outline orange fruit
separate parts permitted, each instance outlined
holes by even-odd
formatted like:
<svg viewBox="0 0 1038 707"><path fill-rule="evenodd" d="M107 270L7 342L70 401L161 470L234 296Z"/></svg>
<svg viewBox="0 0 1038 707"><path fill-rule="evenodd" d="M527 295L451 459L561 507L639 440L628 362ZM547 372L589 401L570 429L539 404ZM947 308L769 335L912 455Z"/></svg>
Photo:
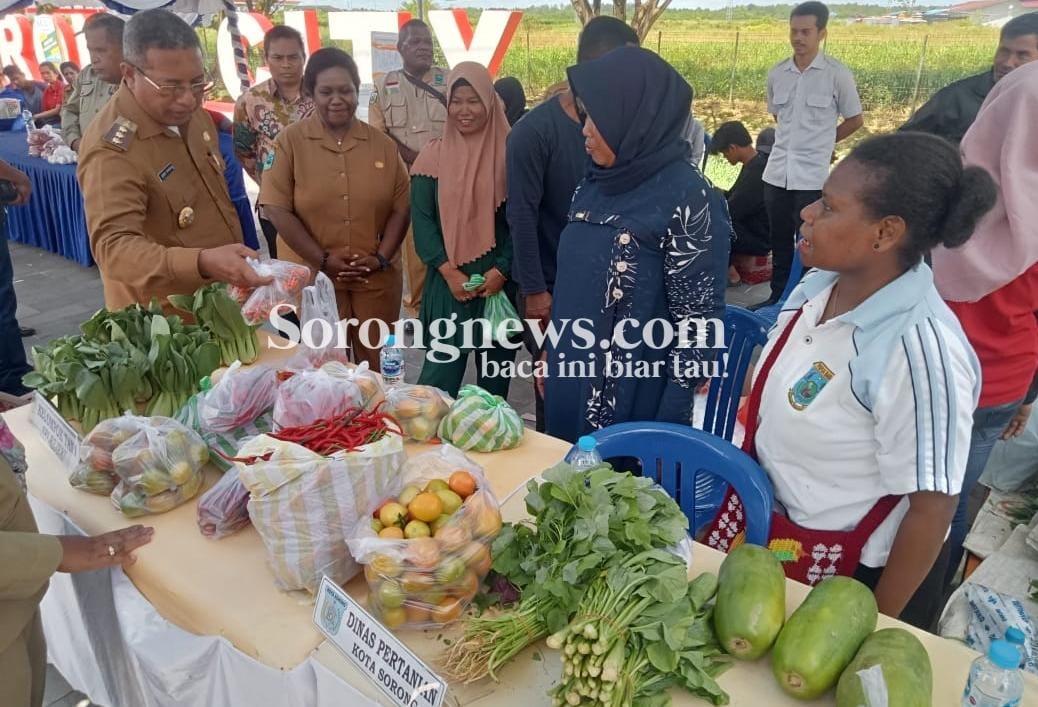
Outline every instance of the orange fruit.
<svg viewBox="0 0 1038 707"><path fill-rule="evenodd" d="M459 470L451 474L448 483L449 489L460 496L463 499L467 498L473 494L476 490L476 483L474 478L467 471Z"/></svg>
<svg viewBox="0 0 1038 707"><path fill-rule="evenodd" d="M414 519L428 523L435 521L443 512L443 501L434 493L424 492L418 494L410 503L407 510Z"/></svg>
<svg viewBox="0 0 1038 707"><path fill-rule="evenodd" d="M431 609L431 618L433 622L444 624L454 621L460 616L462 609L462 602L454 598L449 598Z"/></svg>
<svg viewBox="0 0 1038 707"><path fill-rule="evenodd" d="M393 539L404 540L404 531L400 528L396 526L384 527L379 533L377 537L384 539Z"/></svg>
<svg viewBox="0 0 1038 707"><path fill-rule="evenodd" d="M400 579L401 587L409 594L417 594L431 590L436 586L436 581L434 575L411 571L403 574Z"/></svg>

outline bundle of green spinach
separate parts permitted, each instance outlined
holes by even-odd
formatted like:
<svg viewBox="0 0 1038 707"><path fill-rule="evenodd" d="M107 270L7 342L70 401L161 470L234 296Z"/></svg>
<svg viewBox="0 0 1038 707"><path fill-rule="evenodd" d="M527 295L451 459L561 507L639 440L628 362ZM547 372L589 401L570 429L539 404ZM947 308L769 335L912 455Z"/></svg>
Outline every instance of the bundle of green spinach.
<svg viewBox="0 0 1038 707"><path fill-rule="evenodd" d="M228 295L226 285L222 283L213 283L198 290L192 295L172 295L168 297L169 302L178 309L192 314L197 324L207 331L219 346L222 365L229 366L237 360L244 364L253 363L258 357L258 341L255 327L247 324L242 315L240 305Z"/></svg>
<svg viewBox="0 0 1038 707"><path fill-rule="evenodd" d="M24 377L23 382L54 402L65 419L78 421L84 432L89 432L98 422L147 405L147 414L171 416L197 388L200 380L219 366L220 352L207 333L197 326L184 324L179 317L164 315L156 300L146 307L136 304L115 312L101 310L80 326L81 334L56 339L31 351L35 369Z"/></svg>
<svg viewBox="0 0 1038 707"><path fill-rule="evenodd" d="M603 571L645 551L672 548L687 538L688 520L671 497L650 479L614 471L607 465L580 471L563 462L542 473L543 484L533 480L527 484L526 507L533 520L505 525L493 546L493 569L522 591L519 603L498 613L465 619L461 638L450 646L443 660L446 672L453 678L467 683L491 675L525 647L565 627L578 608L585 592Z"/></svg>

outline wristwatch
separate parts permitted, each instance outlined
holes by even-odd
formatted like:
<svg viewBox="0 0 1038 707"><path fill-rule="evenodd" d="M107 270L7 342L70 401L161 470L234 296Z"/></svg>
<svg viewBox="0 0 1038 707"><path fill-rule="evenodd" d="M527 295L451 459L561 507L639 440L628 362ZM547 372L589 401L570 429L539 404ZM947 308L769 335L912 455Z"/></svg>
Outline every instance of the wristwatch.
<svg viewBox="0 0 1038 707"><path fill-rule="evenodd" d="M387 269L391 263L380 253L376 252L375 257L378 259L380 267L379 268L380 271Z"/></svg>

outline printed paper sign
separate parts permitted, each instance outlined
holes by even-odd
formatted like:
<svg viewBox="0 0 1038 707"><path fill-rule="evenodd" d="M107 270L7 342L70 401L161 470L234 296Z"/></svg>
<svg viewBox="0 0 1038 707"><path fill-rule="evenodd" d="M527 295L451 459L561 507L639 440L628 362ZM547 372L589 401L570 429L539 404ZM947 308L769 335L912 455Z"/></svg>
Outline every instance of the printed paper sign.
<svg viewBox="0 0 1038 707"><path fill-rule="evenodd" d="M58 457L67 469L73 469L78 462L80 442L80 437L52 404L37 391L33 397L31 423L39 432L41 437L54 454Z"/></svg>
<svg viewBox="0 0 1038 707"><path fill-rule="evenodd" d="M446 695L446 683L418 658L415 654L331 580L324 576L318 593L313 620L318 629L363 673L367 676L397 705L404 707L441 707Z"/></svg>

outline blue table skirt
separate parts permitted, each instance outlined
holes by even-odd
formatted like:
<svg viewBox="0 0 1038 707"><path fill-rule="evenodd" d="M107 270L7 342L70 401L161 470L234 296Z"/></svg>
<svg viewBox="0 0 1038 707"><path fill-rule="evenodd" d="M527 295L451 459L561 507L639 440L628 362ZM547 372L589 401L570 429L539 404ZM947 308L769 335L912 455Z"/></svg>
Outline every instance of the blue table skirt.
<svg viewBox="0 0 1038 707"><path fill-rule="evenodd" d="M0 132L0 158L29 175L33 189L29 204L8 208L8 239L14 241L39 247L86 266L94 265L90 251L81 193L77 182L75 165L53 165L41 158L29 156L25 132Z"/></svg>
<svg viewBox="0 0 1038 707"><path fill-rule="evenodd" d="M0 158L27 174L32 182L33 192L29 204L8 208L8 240L43 248L85 266L93 266L81 192L76 177L76 165L53 165L41 158L29 156L25 132L0 132ZM221 152L226 164L225 175L243 231L245 244L255 249L259 247L253 212L246 192L241 166L233 152L232 135L220 134Z"/></svg>

